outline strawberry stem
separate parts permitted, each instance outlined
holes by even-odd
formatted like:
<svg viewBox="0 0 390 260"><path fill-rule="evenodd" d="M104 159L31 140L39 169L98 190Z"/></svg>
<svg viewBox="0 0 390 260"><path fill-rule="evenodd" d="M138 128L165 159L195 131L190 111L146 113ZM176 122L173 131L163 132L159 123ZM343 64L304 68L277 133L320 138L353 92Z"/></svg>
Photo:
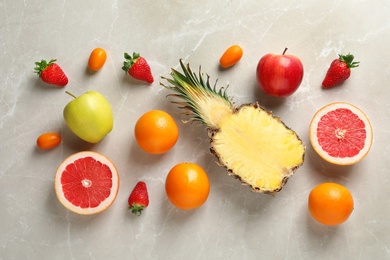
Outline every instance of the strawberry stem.
<svg viewBox="0 0 390 260"><path fill-rule="evenodd" d="M145 207L142 205L135 203L130 207L129 206L129 210L131 210L133 214L138 215L136 216L140 216L142 211Z"/></svg>
<svg viewBox="0 0 390 260"><path fill-rule="evenodd" d="M133 57L127 53L124 53L124 56L125 60L123 64L122 70L123 70L127 73L134 63L140 58L140 54L135 52L133 52Z"/></svg>
<svg viewBox="0 0 390 260"><path fill-rule="evenodd" d="M34 69L35 71L34 72L38 74L40 78L42 73L49 65L50 65L54 63L55 61L56 63L56 59L51 59L48 63L46 60L42 60L39 62L35 62L36 67Z"/></svg>
<svg viewBox="0 0 390 260"><path fill-rule="evenodd" d="M346 63L347 67L349 68L353 68L358 67L360 62L356 62L352 61L354 60L354 55L353 55L349 53L346 55L340 55L339 53L339 60Z"/></svg>
<svg viewBox="0 0 390 260"><path fill-rule="evenodd" d="M77 98L75 95L68 91L65 91L65 93L71 96L75 99Z"/></svg>

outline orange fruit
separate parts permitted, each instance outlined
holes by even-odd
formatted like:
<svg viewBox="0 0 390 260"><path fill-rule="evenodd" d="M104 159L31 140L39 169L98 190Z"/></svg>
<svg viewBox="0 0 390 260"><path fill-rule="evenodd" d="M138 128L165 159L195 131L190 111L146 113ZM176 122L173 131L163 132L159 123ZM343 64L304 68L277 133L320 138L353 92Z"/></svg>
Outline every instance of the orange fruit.
<svg viewBox="0 0 390 260"><path fill-rule="evenodd" d="M308 200L308 208L310 213L314 219L323 224L331 226L340 224L344 222L348 219L352 212L354 208L354 202L351 194L347 188L339 184L335 183L322 183L317 186L310 192Z"/></svg>
<svg viewBox="0 0 390 260"><path fill-rule="evenodd" d="M230 67L234 65L240 60L243 55L243 51L241 47L238 45L232 45L224 52L220 59L220 64L222 68L226 68Z"/></svg>
<svg viewBox="0 0 390 260"><path fill-rule="evenodd" d="M59 145L61 141L61 136L59 133L49 132L48 132L41 135L37 138L37 146L41 149L46 150L51 149Z"/></svg>
<svg viewBox="0 0 390 260"><path fill-rule="evenodd" d="M101 48L95 48L91 53L88 62L88 68L94 71L97 71L101 69L105 63L107 58L107 54L105 50Z"/></svg>
<svg viewBox="0 0 390 260"><path fill-rule="evenodd" d="M89 151L85 151L71 155L60 164L56 172L54 184L57 197L63 206L72 211L79 214L86 215L96 214L105 210L110 207L116 198L119 187L119 177L116 169L113 163L106 157L98 153Z"/></svg>
<svg viewBox="0 0 390 260"><path fill-rule="evenodd" d="M167 113L163 111L159 110L152 110L147 112L140 117L136 123L134 132L136 141L141 148L145 151L152 154L161 154L166 152L170 150L176 143L178 139L179 133L178 128L173 118Z"/></svg>
<svg viewBox="0 0 390 260"><path fill-rule="evenodd" d="M210 189L209 179L206 173L199 165L192 163L179 163L171 169L166 178L165 188L168 199L170 200L172 204L181 209L186 210L198 208L204 204L208 197Z"/></svg>
<svg viewBox="0 0 390 260"><path fill-rule="evenodd" d="M373 135L370 122L366 115L357 107L347 103L340 102L336 102L327 105L319 110L314 116L310 125L310 141L315 151L325 160L331 163L339 165L350 165L358 162L367 155L371 147Z"/></svg>

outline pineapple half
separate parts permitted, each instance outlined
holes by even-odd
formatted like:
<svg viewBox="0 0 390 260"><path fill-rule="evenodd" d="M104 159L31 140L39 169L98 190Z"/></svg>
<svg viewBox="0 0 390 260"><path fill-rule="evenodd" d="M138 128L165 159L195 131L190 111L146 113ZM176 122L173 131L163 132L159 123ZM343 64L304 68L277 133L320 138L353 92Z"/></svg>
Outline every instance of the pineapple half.
<svg viewBox="0 0 390 260"><path fill-rule="evenodd" d="M188 63L186 67L180 59L180 63L183 73L172 68L171 78L161 77L169 83L169 85L160 84L175 93L167 95L177 97L185 101L171 101L181 107L190 118L189 122L199 121L207 127L211 145L210 152L217 157L219 165L224 166L229 174L239 179L242 183L251 187L254 191L269 194L273 194L280 191L292 175L304 163L305 148L300 138L279 119L261 107L258 103L250 104L244 104L238 107L233 106L226 93L226 89L216 89L216 82L212 88L209 81L210 77L205 80L200 68L198 76L192 72Z"/></svg>

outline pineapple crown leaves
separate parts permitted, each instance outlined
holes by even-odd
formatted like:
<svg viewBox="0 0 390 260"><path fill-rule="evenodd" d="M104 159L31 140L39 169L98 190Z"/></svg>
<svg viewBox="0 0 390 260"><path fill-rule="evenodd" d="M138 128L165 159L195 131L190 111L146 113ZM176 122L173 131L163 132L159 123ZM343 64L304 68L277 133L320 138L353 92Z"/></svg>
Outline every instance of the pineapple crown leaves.
<svg viewBox="0 0 390 260"><path fill-rule="evenodd" d="M55 63L56 61L56 59L52 59L48 62L45 60L41 60L41 62L35 62L36 67L34 69L35 71L34 72L38 74L41 77L42 72L49 66Z"/></svg>
<svg viewBox="0 0 390 260"><path fill-rule="evenodd" d="M353 68L358 67L360 62L356 62L352 61L354 60L354 55L353 55L349 53L346 55L340 55L339 53L339 59L341 62L345 62L348 68Z"/></svg>
<svg viewBox="0 0 390 260"><path fill-rule="evenodd" d="M124 53L125 62L124 60L122 69L123 70L127 73L134 63L140 58L140 54L135 52L133 52L133 56L129 55L128 53Z"/></svg>
<svg viewBox="0 0 390 260"><path fill-rule="evenodd" d="M234 108L228 96L226 91L228 87L224 88L219 88L217 91L217 79L212 87L210 83L210 76L204 77L200 66L199 69L199 73L194 73L191 69L188 63L186 67L180 58L180 64L183 74L173 68L171 74L172 79L163 77L162 78L172 85L169 86L160 83L162 86L174 92L174 94L170 94L167 96L173 96L185 100L184 102L172 101L172 103L179 105L181 109L187 110L184 114L194 116L188 121L199 121L202 123L207 125L206 120L206 116L202 113L203 111L201 104L209 101L211 102L216 99L222 100L225 105L232 109Z"/></svg>

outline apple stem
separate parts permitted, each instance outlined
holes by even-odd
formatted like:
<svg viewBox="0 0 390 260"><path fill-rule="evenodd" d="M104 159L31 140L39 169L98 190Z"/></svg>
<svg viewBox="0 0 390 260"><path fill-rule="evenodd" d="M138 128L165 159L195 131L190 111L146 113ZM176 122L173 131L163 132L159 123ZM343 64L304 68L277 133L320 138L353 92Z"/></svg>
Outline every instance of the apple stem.
<svg viewBox="0 0 390 260"><path fill-rule="evenodd" d="M286 52L288 48L286 47L284 50L282 55L284 55Z"/></svg>
<svg viewBox="0 0 390 260"><path fill-rule="evenodd" d="M64 92L76 99L77 97L75 95L68 91L66 91Z"/></svg>

